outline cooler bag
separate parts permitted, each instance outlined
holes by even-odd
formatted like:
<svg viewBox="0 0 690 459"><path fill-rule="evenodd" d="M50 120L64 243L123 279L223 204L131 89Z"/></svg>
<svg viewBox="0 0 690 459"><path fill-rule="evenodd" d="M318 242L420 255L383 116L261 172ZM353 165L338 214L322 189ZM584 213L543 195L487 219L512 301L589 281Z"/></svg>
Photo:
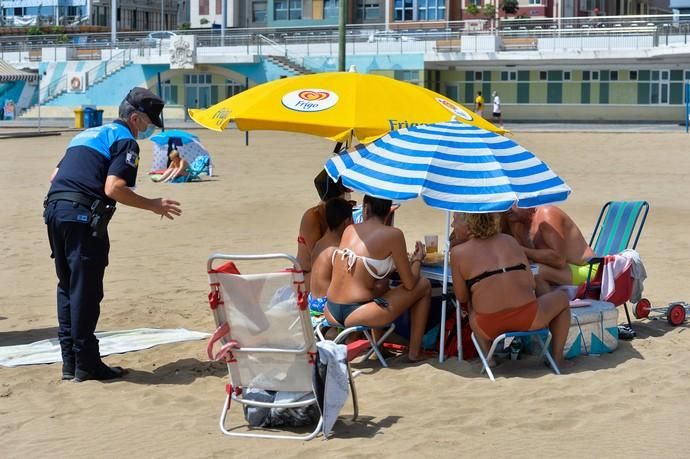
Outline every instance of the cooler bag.
<svg viewBox="0 0 690 459"><path fill-rule="evenodd" d="M611 303L602 301L588 300L592 304L588 306L571 308L571 324L564 351L565 358L573 358L579 355L586 355L608 353L613 352L618 346L618 309Z"/></svg>

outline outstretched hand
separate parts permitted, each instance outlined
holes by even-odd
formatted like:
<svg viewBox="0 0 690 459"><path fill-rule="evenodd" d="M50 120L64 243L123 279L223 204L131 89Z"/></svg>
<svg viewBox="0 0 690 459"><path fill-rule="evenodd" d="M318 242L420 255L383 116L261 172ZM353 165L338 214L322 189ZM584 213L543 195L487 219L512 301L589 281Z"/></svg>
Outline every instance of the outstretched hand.
<svg viewBox="0 0 690 459"><path fill-rule="evenodd" d="M181 205L179 202L169 199L161 198L157 198L153 200L154 204L152 211L157 214L161 216L161 220L164 217L172 220L176 217L182 215Z"/></svg>

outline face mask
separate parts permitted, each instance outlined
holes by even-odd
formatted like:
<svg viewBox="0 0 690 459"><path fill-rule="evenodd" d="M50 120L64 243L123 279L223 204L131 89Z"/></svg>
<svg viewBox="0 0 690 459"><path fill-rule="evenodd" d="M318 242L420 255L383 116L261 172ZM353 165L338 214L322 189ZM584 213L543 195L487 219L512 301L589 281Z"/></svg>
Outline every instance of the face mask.
<svg viewBox="0 0 690 459"><path fill-rule="evenodd" d="M149 124L146 129L145 131L139 131L137 135L137 139L143 140L148 138L152 135L156 128L156 126L152 124Z"/></svg>

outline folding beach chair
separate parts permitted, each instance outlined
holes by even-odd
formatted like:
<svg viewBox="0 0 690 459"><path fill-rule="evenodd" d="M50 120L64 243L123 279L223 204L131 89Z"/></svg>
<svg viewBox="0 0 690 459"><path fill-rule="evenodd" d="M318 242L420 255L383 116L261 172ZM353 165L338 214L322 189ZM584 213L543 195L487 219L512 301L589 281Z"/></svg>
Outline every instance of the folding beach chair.
<svg viewBox="0 0 690 459"><path fill-rule="evenodd" d="M303 290L304 282L302 272L296 260L287 254L245 255L229 255L215 254L208 258L207 267L211 289L209 301L217 327L206 348L210 359L226 361L231 381L226 386L226 396L220 418L220 429L225 435L245 437L308 440L315 437L322 428L323 420L321 415L314 431L305 435L283 435L267 433L238 432L236 428L230 429L225 427L232 400L247 408L261 408L273 410L304 408L318 405L312 382L316 353L315 339ZM292 268L273 273L240 275L232 261L214 269L214 260L271 260L286 259L292 264ZM275 402L258 401L248 396L250 389L275 393L296 392L301 394L294 402ZM353 380L349 378L356 419L358 406ZM214 345L217 341L222 345L214 352Z"/></svg>
<svg viewBox="0 0 690 459"><path fill-rule="evenodd" d="M496 337L493 341L488 353L485 355L474 333L472 333L471 338L479 356L482 366L482 373L486 372L491 381L495 382L494 376L489 364L490 359L492 358L499 345L507 340L509 345L514 339L520 339L527 337L537 336L536 342L540 343L541 349L538 360L540 363L545 356L553 371L560 376L560 371L553 358L549 350L549 346L551 341L551 331L547 328L535 330L514 332L506 332Z"/></svg>
<svg viewBox="0 0 690 459"><path fill-rule="evenodd" d="M171 182L176 183L184 183L193 181L197 180L201 180L200 174L204 173L209 175L210 157L205 155L200 155L195 158L186 170L188 174L183 176L178 177Z"/></svg>
<svg viewBox="0 0 690 459"><path fill-rule="evenodd" d="M590 246L598 257L589 260L590 266L590 271L584 287L584 296L598 298L598 290L600 286L601 268L596 277L592 280L592 267L597 264L601 264L606 256L619 254L627 248L635 250L645 223L649 209L649 204L645 201L610 201L603 206L598 218L590 242ZM615 302L616 306L623 305L626 313L628 325L632 331L632 326L627 304L629 297Z"/></svg>
<svg viewBox="0 0 690 459"><path fill-rule="evenodd" d="M384 342L395 329L395 324L392 323L385 327L376 327L384 332L377 341L372 333L373 327L356 326L345 328L339 333L333 341L337 344L345 343L347 339L351 334L359 332L365 336L366 340L359 340L347 344L348 352L348 361L353 360L366 351L361 361L366 361L374 353L383 367L387 368L388 365L380 349ZM317 324L315 328L315 333L319 340L325 341L326 339L323 333L323 328L336 327L341 327L337 324L330 324L325 318Z"/></svg>

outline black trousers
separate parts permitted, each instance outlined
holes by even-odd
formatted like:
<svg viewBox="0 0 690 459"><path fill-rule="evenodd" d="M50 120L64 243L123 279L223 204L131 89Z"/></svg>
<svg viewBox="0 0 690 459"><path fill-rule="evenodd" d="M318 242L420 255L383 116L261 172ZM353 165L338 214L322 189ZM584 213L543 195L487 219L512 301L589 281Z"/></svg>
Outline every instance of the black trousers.
<svg viewBox="0 0 690 459"><path fill-rule="evenodd" d="M103 297L103 277L108 261L109 243L107 232L103 238L97 238L91 235L90 220L90 210L84 206L66 201L49 202L44 214L52 255L54 259L58 279L57 294L57 312L59 328L58 335L62 351L63 369L73 371L78 368L89 372L101 363L98 341L94 334L100 313L100 303Z"/></svg>

